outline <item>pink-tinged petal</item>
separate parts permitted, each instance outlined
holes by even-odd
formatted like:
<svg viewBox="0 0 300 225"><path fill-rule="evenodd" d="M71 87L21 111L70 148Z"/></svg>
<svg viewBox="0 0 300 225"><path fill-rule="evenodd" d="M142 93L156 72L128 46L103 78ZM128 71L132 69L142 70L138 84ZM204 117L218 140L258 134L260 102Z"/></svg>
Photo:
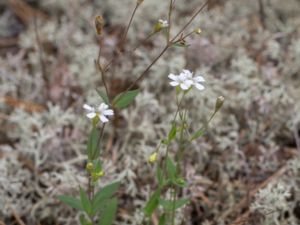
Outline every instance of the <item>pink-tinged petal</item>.
<svg viewBox="0 0 300 225"><path fill-rule="evenodd" d="M85 110L90 111L94 111L94 107L90 106L86 104L84 104L83 107Z"/></svg>
<svg viewBox="0 0 300 225"><path fill-rule="evenodd" d="M204 86L198 83L196 83L194 84L196 88L200 90L204 90L206 88Z"/></svg>
<svg viewBox="0 0 300 225"><path fill-rule="evenodd" d="M179 77L173 74L169 74L168 77L168 78L172 80L177 81L178 78Z"/></svg>
<svg viewBox="0 0 300 225"><path fill-rule="evenodd" d="M101 115L99 116L101 121L104 123L108 122L109 121L108 118L103 115Z"/></svg>
<svg viewBox="0 0 300 225"><path fill-rule="evenodd" d="M205 82L205 79L201 76L197 76L192 79L196 82Z"/></svg>
<svg viewBox="0 0 300 225"><path fill-rule="evenodd" d="M173 81L169 83L171 84L169 85L174 86L178 86L180 84L176 81Z"/></svg>
<svg viewBox="0 0 300 225"><path fill-rule="evenodd" d="M95 112L91 112L85 115L90 119L93 119L96 115L96 113Z"/></svg>
<svg viewBox="0 0 300 225"><path fill-rule="evenodd" d="M103 114L103 115L107 116L111 116L115 114L114 113L113 110L109 109L108 109L104 111Z"/></svg>

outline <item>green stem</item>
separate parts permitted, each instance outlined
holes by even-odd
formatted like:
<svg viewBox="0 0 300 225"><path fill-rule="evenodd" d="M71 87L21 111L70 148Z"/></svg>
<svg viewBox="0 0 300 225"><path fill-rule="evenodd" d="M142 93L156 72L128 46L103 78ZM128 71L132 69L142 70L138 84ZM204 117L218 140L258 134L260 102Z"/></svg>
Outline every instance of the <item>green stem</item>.
<svg viewBox="0 0 300 225"><path fill-rule="evenodd" d="M173 197L172 202L173 200L172 216L171 221L172 221L172 225L176 224L175 223L175 211L176 203L177 191L177 187L173 187Z"/></svg>

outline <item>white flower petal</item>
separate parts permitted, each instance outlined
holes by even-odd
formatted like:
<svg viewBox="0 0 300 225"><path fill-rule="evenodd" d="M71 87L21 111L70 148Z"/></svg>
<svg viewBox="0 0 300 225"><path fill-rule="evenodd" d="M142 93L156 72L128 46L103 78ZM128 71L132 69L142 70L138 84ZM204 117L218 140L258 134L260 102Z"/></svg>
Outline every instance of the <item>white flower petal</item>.
<svg viewBox="0 0 300 225"><path fill-rule="evenodd" d="M173 81L169 83L171 84L169 85L174 86L178 86L180 84L176 81Z"/></svg>
<svg viewBox="0 0 300 225"><path fill-rule="evenodd" d="M85 104L84 103L83 107L85 110L90 111L94 111L95 109L95 108L89 105Z"/></svg>
<svg viewBox="0 0 300 225"><path fill-rule="evenodd" d="M204 90L205 88L202 84L198 83L196 83L194 84L196 88L200 90Z"/></svg>
<svg viewBox="0 0 300 225"><path fill-rule="evenodd" d="M98 108L99 111L101 112L107 109L108 109L108 105L104 103L103 104L102 102Z"/></svg>
<svg viewBox="0 0 300 225"><path fill-rule="evenodd" d="M178 80L178 76L177 76L173 74L169 74L168 77L170 79L176 81Z"/></svg>
<svg viewBox="0 0 300 225"><path fill-rule="evenodd" d="M103 114L103 115L107 116L111 116L115 114L114 113L113 110L109 109L108 109L104 111Z"/></svg>
<svg viewBox="0 0 300 225"><path fill-rule="evenodd" d="M184 81L188 78L187 77L185 73L180 73L178 77L178 80L183 81Z"/></svg>
<svg viewBox="0 0 300 225"><path fill-rule="evenodd" d="M193 75L194 74L190 71L185 69L185 71L184 69L182 73L187 77L187 78L192 79Z"/></svg>
<svg viewBox="0 0 300 225"><path fill-rule="evenodd" d="M103 115L100 115L99 117L102 122L105 123L109 121L108 118Z"/></svg>
<svg viewBox="0 0 300 225"><path fill-rule="evenodd" d="M197 76L192 79L196 82L205 82L205 79L201 76Z"/></svg>
<svg viewBox="0 0 300 225"><path fill-rule="evenodd" d="M190 88L190 85L189 85L185 83L181 83L180 85L181 89L186 90Z"/></svg>
<svg viewBox="0 0 300 225"><path fill-rule="evenodd" d="M85 115L90 119L93 119L97 114L95 112L91 112Z"/></svg>

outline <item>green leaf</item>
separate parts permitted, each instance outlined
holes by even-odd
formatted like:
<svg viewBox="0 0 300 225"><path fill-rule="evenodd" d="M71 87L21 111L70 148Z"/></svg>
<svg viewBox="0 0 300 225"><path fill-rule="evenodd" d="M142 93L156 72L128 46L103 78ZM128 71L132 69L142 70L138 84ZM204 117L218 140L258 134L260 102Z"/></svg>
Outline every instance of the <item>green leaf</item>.
<svg viewBox="0 0 300 225"><path fill-rule="evenodd" d="M166 223L166 214L162 214L159 219L159 225L165 225Z"/></svg>
<svg viewBox="0 0 300 225"><path fill-rule="evenodd" d="M87 151L88 159L91 161L98 158L100 154L100 150L98 150L97 146L98 142L99 132L96 128L93 128L89 136L89 138L87 146Z"/></svg>
<svg viewBox="0 0 300 225"><path fill-rule="evenodd" d="M123 92L116 96L113 101L113 105L118 108L121 109L125 108L134 101L135 97L138 95L139 91L138 88L137 90L127 91L128 92Z"/></svg>
<svg viewBox="0 0 300 225"><path fill-rule="evenodd" d="M204 135L205 134L205 130L206 129L202 128L200 129L193 134L191 138L191 141L196 139Z"/></svg>
<svg viewBox="0 0 300 225"><path fill-rule="evenodd" d="M103 209L107 202L106 200L112 197L118 189L120 184L120 183L118 180L117 182L111 183L104 187L96 193L93 199L93 204L92 202L93 208L95 213Z"/></svg>
<svg viewBox="0 0 300 225"><path fill-rule="evenodd" d="M190 46L190 45L183 43L185 44L181 43L178 42L172 45L175 47L185 47L186 48Z"/></svg>
<svg viewBox="0 0 300 225"><path fill-rule="evenodd" d="M168 145L169 143L170 142L166 139L163 139L161 143L165 145Z"/></svg>
<svg viewBox="0 0 300 225"><path fill-rule="evenodd" d="M189 200L186 198L183 198L179 199L175 201L175 206L173 202L174 201L162 199L161 198L159 202L166 211L173 211L173 209L175 210L182 207L183 206L188 203L189 203Z"/></svg>
<svg viewBox="0 0 300 225"><path fill-rule="evenodd" d="M183 188L186 187L187 187L187 182L182 178L178 178L174 180L173 179L173 183L178 186Z"/></svg>
<svg viewBox="0 0 300 225"><path fill-rule="evenodd" d="M97 159L93 161L93 164L95 168L94 167L94 172L97 173L101 172L102 171L102 167L101 163L99 159Z"/></svg>
<svg viewBox="0 0 300 225"><path fill-rule="evenodd" d="M173 122L172 127L168 135L168 142L172 141L176 136L177 130L176 124L174 123Z"/></svg>
<svg viewBox="0 0 300 225"><path fill-rule="evenodd" d="M104 92L100 90L97 90L96 88L96 90L98 94L102 99L104 102L105 103L108 105L109 105L109 99L105 92Z"/></svg>
<svg viewBox="0 0 300 225"><path fill-rule="evenodd" d="M120 182L118 181L112 183L107 185L97 192L94 197L94 202L101 201L99 200L111 198L113 194L117 191L120 185Z"/></svg>
<svg viewBox="0 0 300 225"><path fill-rule="evenodd" d="M150 217L159 204L159 200L161 191L160 189L157 189L152 195L146 205L144 209L145 214Z"/></svg>
<svg viewBox="0 0 300 225"><path fill-rule="evenodd" d="M86 193L80 186L80 198L81 204L85 212L89 215L91 215L92 211L92 206L87 194Z"/></svg>
<svg viewBox="0 0 300 225"><path fill-rule="evenodd" d="M100 222L99 220L99 225L112 225L114 221L116 215L117 209L117 200L116 198L112 198L109 202L101 215Z"/></svg>
<svg viewBox="0 0 300 225"><path fill-rule="evenodd" d="M86 219L85 215L81 214L79 218L81 225L91 225L92 223Z"/></svg>
<svg viewBox="0 0 300 225"><path fill-rule="evenodd" d="M173 181L176 177L177 170L175 165L172 160L168 157L167 160L167 171L169 176L172 180Z"/></svg>
<svg viewBox="0 0 300 225"><path fill-rule="evenodd" d="M160 167L158 165L157 168L156 173L159 186L162 187L164 182L163 181L163 173Z"/></svg>
<svg viewBox="0 0 300 225"><path fill-rule="evenodd" d="M62 195L61 195L57 197L59 200L73 208L80 210L83 210L80 200L77 199L70 196Z"/></svg>

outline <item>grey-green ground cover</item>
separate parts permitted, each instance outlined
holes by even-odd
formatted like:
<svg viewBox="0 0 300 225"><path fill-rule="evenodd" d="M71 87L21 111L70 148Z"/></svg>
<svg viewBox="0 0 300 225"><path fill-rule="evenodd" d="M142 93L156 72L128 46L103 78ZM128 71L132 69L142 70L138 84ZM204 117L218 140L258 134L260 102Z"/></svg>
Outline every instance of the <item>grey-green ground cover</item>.
<svg viewBox="0 0 300 225"><path fill-rule="evenodd" d="M189 186L184 192L192 198L192 203L177 216L186 218L184 224L229 224L245 212L249 212L247 224L298 224L299 176L299 164L296 140L299 135L300 112L300 2L295 0L265 0L265 29L262 25L259 14L258 1L233 0L216 3L209 11L205 10L194 22L190 28L201 27L201 36L193 36L188 39L189 48L174 48L161 58L139 85L141 92L133 105L116 116L113 125L106 130L105 158L103 184L119 178L123 184L118 196L120 200L117 224L140 224L141 210L154 184L151 166L146 164L147 159L169 128L169 122L176 107L174 91L169 85L167 75L188 68L206 78L206 89L202 92L191 92L185 106L191 108L190 123L194 130L205 121L212 110L217 96L222 95L227 99L224 107L214 120L208 133L188 149L185 156L186 170ZM34 23L22 24L6 2L0 4L0 37L18 37L17 47L1 49L0 66L0 123L0 220L10 224L13 219L13 210L28 224L77 224L77 218L74 212L56 199L57 194L76 193L79 185L85 186L87 181L84 169L85 161L84 152L89 123L82 110L83 103L97 103L101 100L94 89L102 88L100 75L93 63L99 51L93 24L94 17L99 14L104 15L107 24L102 42L104 55L108 61L135 4L133 0L107 0L101 1L75 0L27 1L48 15L46 21L38 20L35 28ZM163 46L164 36L157 36L136 51L135 55L118 60L109 75L111 90L116 92L122 90L123 85L135 79L158 53ZM167 17L168 1L145 0L133 23L129 35L128 46L145 37L158 19ZM200 1L194 0L177 0L173 28L178 30ZM8 102L7 98L41 105L45 109L28 112L28 108ZM270 177L273 179L239 208L235 208L244 197ZM44 72L41 64L36 35L36 28L43 48ZM280 169L285 172L273 178Z"/></svg>

